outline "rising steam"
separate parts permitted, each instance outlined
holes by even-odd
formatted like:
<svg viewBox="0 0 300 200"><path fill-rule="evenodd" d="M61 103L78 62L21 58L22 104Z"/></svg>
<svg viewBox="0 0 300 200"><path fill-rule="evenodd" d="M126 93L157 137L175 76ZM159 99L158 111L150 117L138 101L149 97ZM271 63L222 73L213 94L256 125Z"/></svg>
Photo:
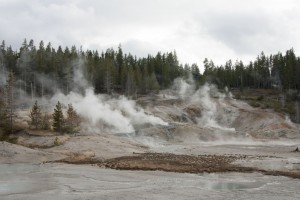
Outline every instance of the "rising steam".
<svg viewBox="0 0 300 200"><path fill-rule="evenodd" d="M85 90L85 94L82 95L78 93L72 92L67 95L60 93L56 94L51 100L52 104L58 101L64 102L65 106L67 102L71 102L76 109L79 114L86 120L82 125L84 129L93 132L98 132L105 131L115 133L131 133L135 131L135 127L144 125L148 124L155 125L166 125L168 124L159 118L152 115L148 114L132 100L128 100L125 96L121 96L118 98L112 98L107 95L97 95L93 92L93 88L89 88Z"/></svg>
<svg viewBox="0 0 300 200"><path fill-rule="evenodd" d="M94 89L85 78L83 70L85 63L81 58L71 63L73 72L72 80L62 87L57 84L57 80L50 75L52 74L32 74L34 84L39 87L39 98L36 92L36 86L26 84L26 83L16 79L15 86L16 108L23 108L32 106L35 100L37 100L39 105L41 105L43 110L47 112L53 112L53 109L59 100L64 107L71 103L83 120L81 125L82 131L96 133L100 133L104 132L109 133L132 133L138 128L150 125L169 125L161 119L153 115L146 113L144 109L137 105L135 101L129 99L124 96L114 97L107 95L94 93ZM6 80L7 72L5 65L1 63L2 58L0 53L0 86L4 85ZM22 54L26 62L18 63L19 66L25 68L30 60L30 57L26 54ZM27 94L29 90L31 94ZM53 94L52 97L48 95Z"/></svg>
<svg viewBox="0 0 300 200"><path fill-rule="evenodd" d="M198 125L204 127L220 129L230 131L235 131L235 128L228 128L225 123L221 123L222 119L227 117L221 110L219 105L225 105L224 100L226 96L225 94L219 92L217 88L213 85L207 83L196 90L195 84L193 80L190 75L189 80L185 80L181 78L174 80L174 86L177 91L178 96L183 100L187 101L188 103L200 105L202 109L201 117L197 119ZM226 95L230 98L231 98L231 95Z"/></svg>

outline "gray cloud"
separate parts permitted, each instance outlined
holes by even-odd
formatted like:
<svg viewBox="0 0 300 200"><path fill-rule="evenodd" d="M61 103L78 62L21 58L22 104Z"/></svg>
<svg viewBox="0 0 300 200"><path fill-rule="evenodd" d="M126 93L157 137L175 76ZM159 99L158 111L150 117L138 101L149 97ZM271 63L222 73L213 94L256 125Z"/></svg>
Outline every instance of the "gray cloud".
<svg viewBox="0 0 300 200"><path fill-rule="evenodd" d="M257 54L263 51L267 53L275 53L279 51L284 51L292 47L297 51L300 47L300 28L298 24L300 17L300 3L295 0L266 0L262 1L256 0L251 1L229 0L204 0L200 1L194 0L166 0L162 1L156 0L149 1L145 0L112 0L108 1L100 0L29 0L25 1L19 0L2 0L0 6L0 40L5 40L7 44L12 44L14 49L18 48L24 38L33 38L37 44L41 39L46 43L50 41L54 46L78 45L87 48L96 48L100 51L105 50L100 48L117 47L121 43L124 49L138 55L153 54L159 51L177 51L180 61L192 63L196 62L201 65L204 58L208 57L219 63L223 63L228 59L246 59L255 58Z"/></svg>
<svg viewBox="0 0 300 200"><path fill-rule="evenodd" d="M261 45L261 39L267 39L273 35L278 34L276 29L272 25L272 20L266 15L260 13L260 14L253 15L253 13L242 13L238 14L234 13L215 13L209 16L202 21L202 26L204 26L209 34L217 40L223 43L233 49L237 53L245 54L250 53L255 53L257 49L257 46Z"/></svg>

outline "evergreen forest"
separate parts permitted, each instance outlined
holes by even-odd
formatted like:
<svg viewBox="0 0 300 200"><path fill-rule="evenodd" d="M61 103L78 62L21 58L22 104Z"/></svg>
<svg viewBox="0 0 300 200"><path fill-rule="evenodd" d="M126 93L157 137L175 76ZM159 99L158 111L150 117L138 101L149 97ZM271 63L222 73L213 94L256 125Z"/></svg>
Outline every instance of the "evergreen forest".
<svg viewBox="0 0 300 200"><path fill-rule="evenodd" d="M197 64L184 64L179 63L176 52L171 52L163 53L159 52L155 55L139 58L131 54L124 54L120 45L117 50L110 48L105 51L89 50L84 51L76 46L62 48L60 45L58 48L53 48L51 43L45 44L41 40L37 47L32 39L28 42L25 38L19 50L14 50L3 41L0 47L0 65L1 74L4 75L11 71L17 81L15 87L21 89L30 95L38 97L52 94L59 90L65 94L74 89L82 79L75 79L77 68L81 70L80 77L88 81L88 85L93 86L95 93L114 93L124 94L128 96L139 94L145 94L168 88L172 85L173 80L179 77L189 78L190 73L198 86L207 82L215 84L221 89L225 87L232 88L238 88L242 91L244 88L265 89L274 88L283 91L300 89L300 58L296 56L293 49L288 50L284 53L280 52L274 55L267 56L263 52L253 61L246 64L241 61L235 61L229 60L223 65L218 66L211 60L205 59L203 63L204 71L201 75ZM0 84L4 86L4 80Z"/></svg>

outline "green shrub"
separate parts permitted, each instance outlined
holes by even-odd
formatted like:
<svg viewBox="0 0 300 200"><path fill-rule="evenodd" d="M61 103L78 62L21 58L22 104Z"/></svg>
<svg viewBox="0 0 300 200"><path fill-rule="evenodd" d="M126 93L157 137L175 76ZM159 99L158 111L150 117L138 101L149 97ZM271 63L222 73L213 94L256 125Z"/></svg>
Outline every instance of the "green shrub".
<svg viewBox="0 0 300 200"><path fill-rule="evenodd" d="M262 101L264 98L262 95L257 97L257 101Z"/></svg>
<svg viewBox="0 0 300 200"><path fill-rule="evenodd" d="M61 142L58 137L55 137L54 142L54 146L58 146L62 143Z"/></svg>

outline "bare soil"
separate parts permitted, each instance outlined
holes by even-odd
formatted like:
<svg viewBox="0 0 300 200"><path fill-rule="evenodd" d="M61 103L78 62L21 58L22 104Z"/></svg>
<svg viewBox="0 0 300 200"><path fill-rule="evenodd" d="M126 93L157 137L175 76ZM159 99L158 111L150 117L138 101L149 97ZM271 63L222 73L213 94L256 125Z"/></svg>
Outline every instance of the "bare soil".
<svg viewBox="0 0 300 200"><path fill-rule="evenodd" d="M259 108L254 108L243 102L230 99L212 99L217 109L214 120L220 127L208 127L197 123L205 113L201 105L165 98L145 98L138 101L147 111L171 124L167 126L150 126L140 127L132 136L120 135L115 135L111 133L81 133L77 135L59 135L50 131L33 131L25 128L11 136L15 144L4 142L0 143L0 163L31 163L62 162L76 164L92 164L105 168L124 170L157 170L182 173L245 172L258 172L269 175L284 176L295 178L300 178L300 152L293 152L300 144L300 126L289 121L283 115L270 110L263 110ZM264 167L267 165L278 165L278 168ZM235 129L231 131L226 128Z"/></svg>

